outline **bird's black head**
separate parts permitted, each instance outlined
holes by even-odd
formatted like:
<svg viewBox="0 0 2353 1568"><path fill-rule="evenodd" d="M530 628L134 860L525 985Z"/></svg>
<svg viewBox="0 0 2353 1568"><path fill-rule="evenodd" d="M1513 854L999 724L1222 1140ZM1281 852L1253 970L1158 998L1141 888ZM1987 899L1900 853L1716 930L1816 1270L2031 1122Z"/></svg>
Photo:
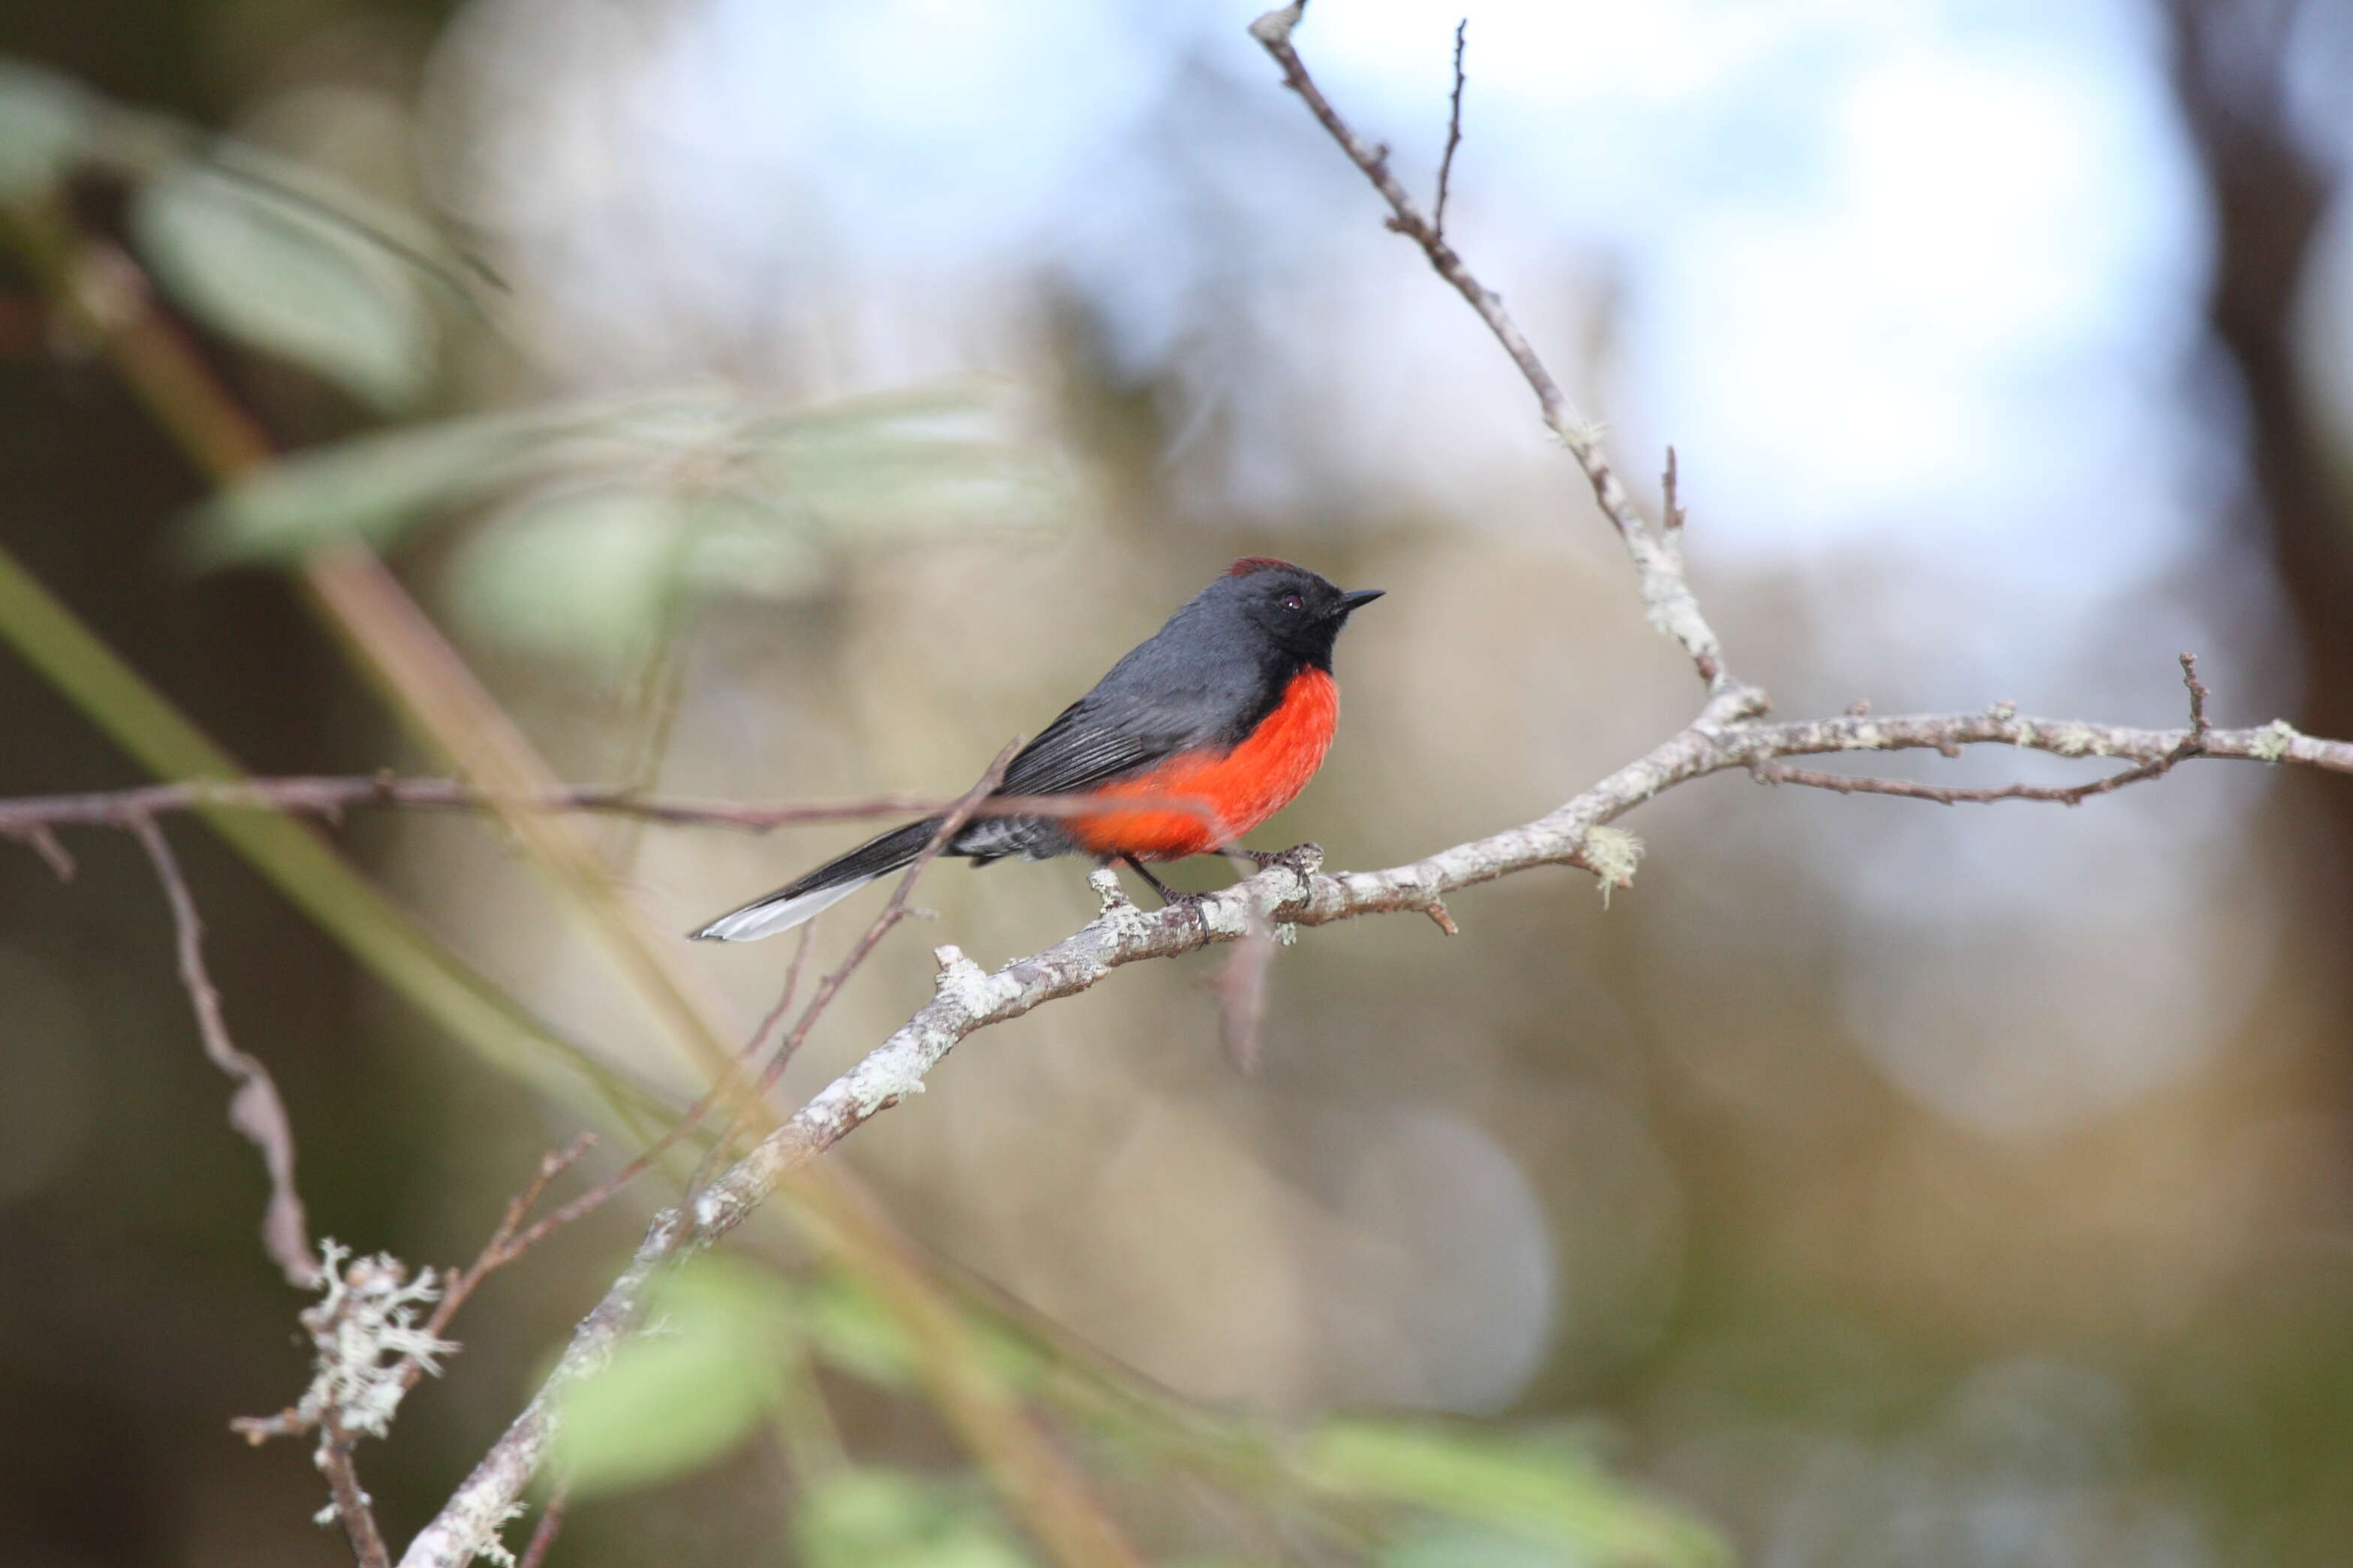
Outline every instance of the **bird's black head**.
<svg viewBox="0 0 2353 1568"><path fill-rule="evenodd" d="M1272 558L1249 557L1238 561L1201 595L1204 599L1223 601L1229 610L1267 634L1273 646L1304 664L1329 670L1335 637L1352 612L1383 595L1381 590L1343 591L1315 573Z"/></svg>

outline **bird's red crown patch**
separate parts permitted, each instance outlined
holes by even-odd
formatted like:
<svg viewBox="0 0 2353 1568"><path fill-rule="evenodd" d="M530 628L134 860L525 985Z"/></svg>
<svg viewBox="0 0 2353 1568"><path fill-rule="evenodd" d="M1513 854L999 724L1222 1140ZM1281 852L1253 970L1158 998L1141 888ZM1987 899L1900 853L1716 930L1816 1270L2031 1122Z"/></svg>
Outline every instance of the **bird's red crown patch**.
<svg viewBox="0 0 2353 1568"><path fill-rule="evenodd" d="M1224 575L1231 577L1244 577L1269 569L1289 569L1290 563L1276 558L1256 556L1238 559L1227 570Z"/></svg>

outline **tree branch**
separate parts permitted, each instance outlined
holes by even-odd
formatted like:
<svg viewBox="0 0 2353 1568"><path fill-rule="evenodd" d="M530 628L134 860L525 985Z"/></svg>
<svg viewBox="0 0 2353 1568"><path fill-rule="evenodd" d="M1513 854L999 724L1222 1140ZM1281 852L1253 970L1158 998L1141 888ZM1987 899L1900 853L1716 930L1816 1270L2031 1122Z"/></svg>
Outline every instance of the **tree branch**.
<svg viewBox="0 0 2353 1568"><path fill-rule="evenodd" d="M2195 655L2186 652L2179 656L2189 704L2190 728L2183 741L2162 754L2099 779L2073 786L2043 786L2015 783L1996 786L1942 786L1909 781L1795 768L1771 760L1751 763L1751 774L1763 783L1801 784L1843 794L1872 793L1949 805L2021 800L2077 805L2094 796L2164 775L2180 762L2205 753L2211 731L2204 710L2209 693L2198 678ZM2084 739L2079 735L2070 735L2069 743Z"/></svg>
<svg viewBox="0 0 2353 1568"><path fill-rule="evenodd" d="M1387 148L1367 143L1350 128L1315 84L1289 39L1305 7L1301 1L1250 23L1250 31L1282 69L1285 86L1299 94L1312 113L1392 209L1386 226L1419 245L1433 268L1469 303L1503 346L1535 394L1544 421L1578 463L1604 515L1615 528L1637 568L1639 591L1651 624L1676 638L1713 692L1736 684L1725 668L1720 641L1701 611L1685 577L1679 530L1654 531L1632 501L1604 450L1600 427L1579 416L1496 294L1482 284L1416 205L1388 166Z"/></svg>

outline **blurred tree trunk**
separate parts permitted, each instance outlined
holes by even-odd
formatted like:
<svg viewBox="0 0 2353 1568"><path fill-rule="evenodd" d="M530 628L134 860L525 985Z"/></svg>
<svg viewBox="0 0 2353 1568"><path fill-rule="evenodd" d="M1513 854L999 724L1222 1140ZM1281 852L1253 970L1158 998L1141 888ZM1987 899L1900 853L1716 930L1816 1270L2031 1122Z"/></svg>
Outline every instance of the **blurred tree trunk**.
<svg viewBox="0 0 2353 1568"><path fill-rule="evenodd" d="M2243 396L2250 493L2245 526L2260 531L2297 622L2292 632L2304 666L2305 700L2292 721L2310 733L2353 734L2353 499L2337 480L2296 373L2295 310L2317 231L2333 193L2333 169L2298 133L2289 109L2291 65L2302 17L2334 0L2158 0L2172 41L2172 84L2213 212L2214 269L2206 307L2211 331L2236 371ZM2353 793L2288 780L2298 811L2328 818L2337 831L2317 837L2316 850L2338 858L2322 885L2353 889ZM2345 898L2325 917L2353 927L2353 898Z"/></svg>

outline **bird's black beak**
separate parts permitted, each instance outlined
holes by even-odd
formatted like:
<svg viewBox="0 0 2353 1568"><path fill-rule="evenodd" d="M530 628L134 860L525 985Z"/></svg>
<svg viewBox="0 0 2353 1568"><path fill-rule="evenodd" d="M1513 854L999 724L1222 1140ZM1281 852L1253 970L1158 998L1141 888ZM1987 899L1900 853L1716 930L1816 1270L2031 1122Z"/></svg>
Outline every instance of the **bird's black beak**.
<svg viewBox="0 0 2353 1568"><path fill-rule="evenodd" d="M1343 594L1338 600L1340 614L1345 616L1384 595L1384 590L1360 590Z"/></svg>

